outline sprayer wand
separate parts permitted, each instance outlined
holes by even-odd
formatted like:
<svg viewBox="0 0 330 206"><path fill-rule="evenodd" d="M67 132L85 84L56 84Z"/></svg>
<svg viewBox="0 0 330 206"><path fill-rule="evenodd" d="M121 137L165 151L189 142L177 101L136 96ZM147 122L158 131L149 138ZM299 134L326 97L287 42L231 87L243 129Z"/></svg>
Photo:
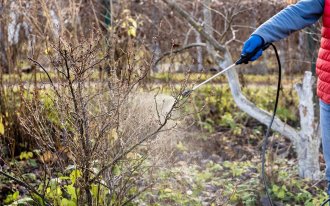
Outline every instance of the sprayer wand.
<svg viewBox="0 0 330 206"><path fill-rule="evenodd" d="M235 64L237 63L235 63L221 71L216 74L203 82L195 86L190 90L186 90L182 93L182 97L183 95L184 97L189 95L194 91L205 84L209 82L220 75L227 71L237 65Z"/></svg>
<svg viewBox="0 0 330 206"><path fill-rule="evenodd" d="M241 55L239 60L238 60L233 64L219 72L201 83L195 86L191 89L189 90L185 90L182 94L183 97L187 97L188 96L194 91L205 84L229 70L237 65L239 65L243 63L248 64L249 61L260 49L265 50L272 44L268 43L264 45L255 49L253 52L247 54L243 54Z"/></svg>

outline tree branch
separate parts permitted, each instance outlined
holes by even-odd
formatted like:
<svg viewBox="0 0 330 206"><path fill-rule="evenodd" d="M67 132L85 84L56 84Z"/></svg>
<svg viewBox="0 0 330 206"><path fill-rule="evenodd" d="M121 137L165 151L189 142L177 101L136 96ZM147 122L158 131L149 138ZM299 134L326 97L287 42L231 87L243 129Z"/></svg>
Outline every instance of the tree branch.
<svg viewBox="0 0 330 206"><path fill-rule="evenodd" d="M191 26L195 28L205 39L213 45L215 49L221 52L225 52L226 50L226 48L218 43L216 39L212 36L207 34L203 28L204 27L197 22L196 22L193 17L184 10L173 0L163 0L163 2L167 4L170 8L174 10L182 17L188 21Z"/></svg>
<svg viewBox="0 0 330 206"><path fill-rule="evenodd" d="M52 79L47 71L40 63L33 59L29 57L28 60L29 60L34 63L34 64L38 66L46 73L47 77L49 80L55 92L58 97L61 97L56 87L55 86L55 85L52 80Z"/></svg>
<svg viewBox="0 0 330 206"><path fill-rule="evenodd" d="M154 65L157 65L161 60L167 56L170 56L168 55L179 53L185 50L195 47L206 47L206 44L202 43L194 43L187 45L184 47L174 50L163 53L155 62Z"/></svg>

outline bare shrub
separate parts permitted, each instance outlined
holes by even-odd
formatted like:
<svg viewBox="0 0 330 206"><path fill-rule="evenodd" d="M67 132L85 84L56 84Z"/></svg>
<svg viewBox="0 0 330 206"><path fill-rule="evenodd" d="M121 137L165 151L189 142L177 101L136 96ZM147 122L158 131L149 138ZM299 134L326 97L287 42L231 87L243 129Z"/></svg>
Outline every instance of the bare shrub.
<svg viewBox="0 0 330 206"><path fill-rule="evenodd" d="M109 60L109 53L106 49L104 38L88 38L76 45L69 43L62 39L52 46L52 52L48 54L50 68L46 68L33 58L29 59L47 74L50 84L39 92L35 89L26 94L22 93L25 108L20 119L21 123L30 136L34 139L41 152L40 160L44 163L45 173L40 193L56 202L55 198L45 192L49 186L48 184L54 177L66 176L68 164L78 172L77 179L73 185L77 194L75 200L71 195L71 201L82 204L120 205L133 199L150 186L143 185L142 174L150 169L152 165L146 163L153 141L161 132L169 130L176 126L174 113L180 108L180 94L174 97L154 95L139 93L140 83L146 76L150 68L131 65L131 70L118 76L115 70L110 70L110 75L103 79L95 79L100 65ZM65 188L68 184L58 183L58 187ZM94 188L98 188L101 192L96 195ZM52 79L55 73L57 78ZM68 190L63 190L70 194ZM141 185L137 186L138 181Z"/></svg>

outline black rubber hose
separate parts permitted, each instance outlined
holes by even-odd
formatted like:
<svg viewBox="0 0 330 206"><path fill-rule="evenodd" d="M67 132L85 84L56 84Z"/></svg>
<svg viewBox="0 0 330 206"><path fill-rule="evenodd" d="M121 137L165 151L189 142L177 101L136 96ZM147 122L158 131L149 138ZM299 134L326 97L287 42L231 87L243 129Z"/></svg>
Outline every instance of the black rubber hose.
<svg viewBox="0 0 330 206"><path fill-rule="evenodd" d="M325 206L329 201L329 206L330 204L330 198L328 199L327 200L323 202L321 206Z"/></svg>
<svg viewBox="0 0 330 206"><path fill-rule="evenodd" d="M247 64L249 61L260 49L265 50L270 46L272 46L274 50L276 57L279 71L278 72L278 80L276 98L272 117L267 129L263 142L261 158L262 160L262 179L266 194L267 194L268 201L271 206L273 206L273 203L270 195L268 190L268 186L265 172L266 152L267 151L268 139L271 128L275 118L278 105L280 89L281 87L281 75L282 71L281 64L277 49L275 45L271 43L267 43L267 44L257 48L252 52L247 54L242 54L239 60L237 60L236 65L243 64L243 63Z"/></svg>
<svg viewBox="0 0 330 206"><path fill-rule="evenodd" d="M273 203L270 195L268 189L267 177L265 173L266 152L267 150L268 140L271 128L275 118L277 109L278 107L279 98L281 86L282 69L280 60L277 49L275 45L271 43L270 45L273 47L276 57L278 65L278 80L277 87L276 98L272 117L267 129L266 134L265 133L262 149L262 155L261 153L262 159L262 178L264 186L267 196L268 200L270 205L273 206Z"/></svg>

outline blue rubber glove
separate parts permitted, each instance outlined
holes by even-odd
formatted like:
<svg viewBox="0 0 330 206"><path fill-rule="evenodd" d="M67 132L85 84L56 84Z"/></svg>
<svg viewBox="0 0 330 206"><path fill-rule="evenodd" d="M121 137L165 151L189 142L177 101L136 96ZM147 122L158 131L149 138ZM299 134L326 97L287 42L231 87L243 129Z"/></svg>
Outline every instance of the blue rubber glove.
<svg viewBox="0 0 330 206"><path fill-rule="evenodd" d="M242 54L247 54L253 52L255 49L264 45L264 41L263 38L258 35L252 35L244 44L242 51ZM262 55L263 51L261 48L250 60L250 61L254 61L256 60Z"/></svg>

